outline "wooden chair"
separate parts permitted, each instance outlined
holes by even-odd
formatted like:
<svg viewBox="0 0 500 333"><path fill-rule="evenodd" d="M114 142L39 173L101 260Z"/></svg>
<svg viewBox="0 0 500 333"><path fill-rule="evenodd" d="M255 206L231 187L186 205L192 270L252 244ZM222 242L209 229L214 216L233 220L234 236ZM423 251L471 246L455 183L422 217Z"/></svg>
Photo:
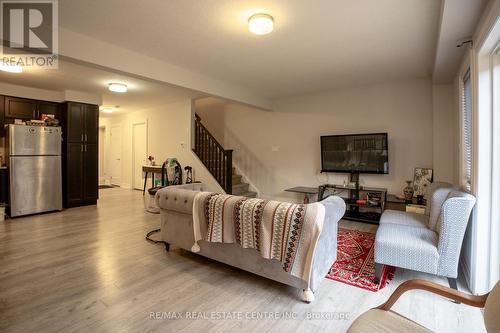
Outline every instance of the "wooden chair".
<svg viewBox="0 0 500 333"><path fill-rule="evenodd" d="M376 308L369 310L358 317L352 324L348 330L347 333L376 332L432 332L432 331L409 319L391 311L391 307L393 306L402 294L408 291L417 289L431 292L471 306L484 308L484 321L487 333L500 332L500 282L497 282L495 286L490 293L480 296L471 295L427 281L418 279L414 279L405 282L398 287L384 304Z"/></svg>

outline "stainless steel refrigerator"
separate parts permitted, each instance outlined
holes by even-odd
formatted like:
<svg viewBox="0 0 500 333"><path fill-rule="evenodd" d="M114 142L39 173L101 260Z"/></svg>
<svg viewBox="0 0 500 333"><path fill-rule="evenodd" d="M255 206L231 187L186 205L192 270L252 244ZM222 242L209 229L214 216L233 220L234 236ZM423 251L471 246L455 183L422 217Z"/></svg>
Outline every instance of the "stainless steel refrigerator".
<svg viewBox="0 0 500 333"><path fill-rule="evenodd" d="M6 140L6 148L7 164L9 172L9 208L11 217L58 210L62 210L62 185L61 162L61 127L55 127L17 125L10 124L8 128Z"/></svg>

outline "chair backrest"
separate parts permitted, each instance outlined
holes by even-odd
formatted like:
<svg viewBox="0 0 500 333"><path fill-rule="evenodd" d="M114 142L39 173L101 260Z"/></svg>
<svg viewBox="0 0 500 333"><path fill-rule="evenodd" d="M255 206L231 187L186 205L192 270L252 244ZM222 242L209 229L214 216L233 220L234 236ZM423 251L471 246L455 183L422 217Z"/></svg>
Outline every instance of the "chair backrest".
<svg viewBox="0 0 500 333"><path fill-rule="evenodd" d="M454 185L444 182L435 182L430 185L429 195L426 209L426 213L429 217L429 221L428 228L436 232L440 232L436 227L442 207L449 193L454 189Z"/></svg>
<svg viewBox="0 0 500 333"><path fill-rule="evenodd" d="M500 332L500 316L499 318L500 312L500 280L494 287L487 298L484 310L484 319L485 325L487 332L491 333L496 332Z"/></svg>
<svg viewBox="0 0 500 333"><path fill-rule="evenodd" d="M453 189L448 195L441 208L440 214L436 226L439 234L438 249L439 256L438 271L436 274L449 277L456 277L461 247L465 232L471 213L476 201L475 197L467 193Z"/></svg>

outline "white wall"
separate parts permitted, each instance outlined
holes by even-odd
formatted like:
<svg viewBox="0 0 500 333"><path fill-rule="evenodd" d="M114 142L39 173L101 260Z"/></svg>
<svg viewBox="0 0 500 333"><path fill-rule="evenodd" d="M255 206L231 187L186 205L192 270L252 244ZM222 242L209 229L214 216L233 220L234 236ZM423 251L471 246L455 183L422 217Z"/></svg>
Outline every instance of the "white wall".
<svg viewBox="0 0 500 333"><path fill-rule="evenodd" d="M341 183L349 176L342 174L320 174L320 148L319 139L320 135L383 132L387 132L389 136L389 165L390 171L388 175L361 175L361 185L380 186L387 187L391 193L400 193L405 185L405 180L412 179L414 167L433 167L433 92L431 80L426 79L406 81L352 88L292 97L276 101L273 110L269 112L234 104L227 105L219 122L224 122L224 147L234 149L234 162L258 189L264 198L277 198L300 201L302 197L282 191L296 185L315 186L322 183ZM218 113L212 113L214 117L220 117Z"/></svg>
<svg viewBox="0 0 500 333"><path fill-rule="evenodd" d="M131 188L133 183L132 178L132 165L133 161L132 154L132 124L146 120L147 122L148 154L155 156L157 163L160 163L169 157L176 157L179 161L183 168L188 165L192 166L194 171L195 180L203 181L215 189L222 190L191 150L190 145L192 115L190 99L182 99L180 101L159 106L154 109L142 110L125 114L121 116L114 116L107 118L100 117L100 126L106 126L107 130L110 126L117 124L121 126L122 136L122 187ZM109 152L109 140L107 140L107 146ZM104 153L109 157L110 153Z"/></svg>
<svg viewBox="0 0 500 333"><path fill-rule="evenodd" d="M215 138L221 145L224 141L225 134L224 111L224 107L217 104L208 106L201 105L195 101L194 104L195 112L200 116L202 124L206 127Z"/></svg>
<svg viewBox="0 0 500 333"><path fill-rule="evenodd" d="M268 99L253 93L248 89L234 84L224 82L217 79L196 73L192 71L145 55L137 52L104 42L64 28L59 26L59 54L70 58L138 76L190 89L212 95L268 109L271 104Z"/></svg>
<svg viewBox="0 0 500 333"><path fill-rule="evenodd" d="M73 90L59 91L35 88L31 87L0 82L0 94L3 95L34 99L56 102L71 101L93 104L100 105L102 104L102 95Z"/></svg>
<svg viewBox="0 0 500 333"><path fill-rule="evenodd" d="M33 99L56 102L62 102L66 100L77 101L85 103L97 104L101 105L102 97L97 95L73 90L59 91L35 88L31 87L0 82L0 95L12 96L17 97ZM5 148L4 150L5 138L0 138L0 155L4 156Z"/></svg>
<svg viewBox="0 0 500 333"><path fill-rule="evenodd" d="M435 179L440 181L444 181L456 184L458 184L458 170L457 157L458 135L456 128L458 122L454 86L451 84L447 85L433 85L433 164Z"/></svg>

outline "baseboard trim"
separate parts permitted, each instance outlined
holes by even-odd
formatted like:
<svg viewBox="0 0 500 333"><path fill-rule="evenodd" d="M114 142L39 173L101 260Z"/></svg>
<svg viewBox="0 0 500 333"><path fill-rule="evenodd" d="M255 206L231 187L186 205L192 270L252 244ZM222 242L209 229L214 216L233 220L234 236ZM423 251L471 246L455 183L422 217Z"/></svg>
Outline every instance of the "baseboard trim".
<svg viewBox="0 0 500 333"><path fill-rule="evenodd" d="M122 183L119 185L121 188L128 189L132 189L132 188L131 184L127 183Z"/></svg>

